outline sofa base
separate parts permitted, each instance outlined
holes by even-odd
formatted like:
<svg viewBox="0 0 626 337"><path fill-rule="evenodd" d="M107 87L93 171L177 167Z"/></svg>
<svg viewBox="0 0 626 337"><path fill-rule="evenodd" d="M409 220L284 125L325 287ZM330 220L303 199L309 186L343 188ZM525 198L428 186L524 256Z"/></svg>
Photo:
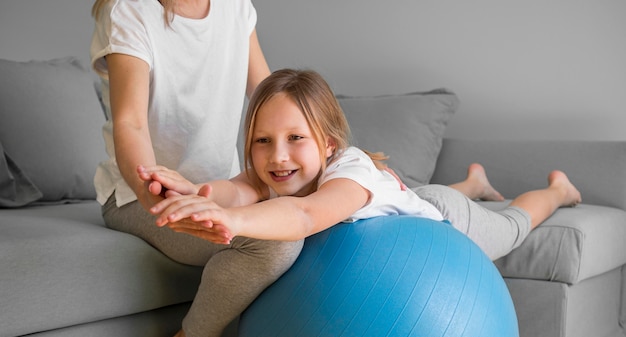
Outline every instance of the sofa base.
<svg viewBox="0 0 626 337"><path fill-rule="evenodd" d="M520 329L520 337L626 337L626 332L620 322L623 312L621 296L624 279L624 266L573 285L557 282L522 279L505 278L516 308Z"/></svg>
<svg viewBox="0 0 626 337"><path fill-rule="evenodd" d="M28 335L30 337L105 337L114 336L123 337L172 337L180 328L180 322L189 308L190 303L185 303L157 309L146 312L77 325Z"/></svg>
<svg viewBox="0 0 626 337"><path fill-rule="evenodd" d="M180 328L181 321L189 309L191 302L185 303L157 309L147 312L99 321L43 332L26 335L29 337L108 337L112 336L121 337L172 337ZM237 326L238 320L235 320L224 332L223 337L233 337L237 336Z"/></svg>

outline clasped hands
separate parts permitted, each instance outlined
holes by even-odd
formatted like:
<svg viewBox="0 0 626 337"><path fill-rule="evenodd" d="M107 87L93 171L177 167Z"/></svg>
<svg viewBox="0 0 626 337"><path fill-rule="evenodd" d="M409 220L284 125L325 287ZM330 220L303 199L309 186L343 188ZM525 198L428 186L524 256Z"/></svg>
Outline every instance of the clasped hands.
<svg viewBox="0 0 626 337"><path fill-rule="evenodd" d="M160 227L166 226L174 231L191 235L219 244L229 244L235 235L229 226L232 222L228 210L220 206L211 200L212 187L208 184L198 186L190 182L177 172L162 166L154 166L150 167L138 166L137 171L139 178L145 182L145 186L152 195L164 198L149 208L149 212L157 216L156 225Z"/></svg>

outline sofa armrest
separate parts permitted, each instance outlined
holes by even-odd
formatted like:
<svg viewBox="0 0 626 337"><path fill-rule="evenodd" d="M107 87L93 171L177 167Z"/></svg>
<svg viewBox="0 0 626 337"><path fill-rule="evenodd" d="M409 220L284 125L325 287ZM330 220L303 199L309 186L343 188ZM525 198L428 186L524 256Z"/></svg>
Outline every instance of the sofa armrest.
<svg viewBox="0 0 626 337"><path fill-rule="evenodd" d="M552 170L557 169L564 171L581 192L584 203L615 207L626 210L626 141L594 141L516 140L507 141L497 140L472 140L444 139L443 145L431 183L442 184L450 184L464 179L468 165L474 162L478 162L484 165L491 183L507 198L512 198L528 190L546 187L548 173Z"/></svg>

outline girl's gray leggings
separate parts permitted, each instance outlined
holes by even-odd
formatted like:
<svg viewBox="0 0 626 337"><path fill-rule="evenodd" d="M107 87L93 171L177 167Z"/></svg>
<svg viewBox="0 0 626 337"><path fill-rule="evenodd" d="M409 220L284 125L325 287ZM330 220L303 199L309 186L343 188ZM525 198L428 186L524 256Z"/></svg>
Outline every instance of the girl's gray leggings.
<svg viewBox="0 0 626 337"><path fill-rule="evenodd" d="M500 210L494 211L486 208L471 200L460 192L447 186L433 184L421 186L413 189L419 197L434 205L451 224L458 230L465 234L483 250L490 259L495 260L507 254L520 245L528 235L530 231L531 219L527 212L520 208L508 206Z"/></svg>

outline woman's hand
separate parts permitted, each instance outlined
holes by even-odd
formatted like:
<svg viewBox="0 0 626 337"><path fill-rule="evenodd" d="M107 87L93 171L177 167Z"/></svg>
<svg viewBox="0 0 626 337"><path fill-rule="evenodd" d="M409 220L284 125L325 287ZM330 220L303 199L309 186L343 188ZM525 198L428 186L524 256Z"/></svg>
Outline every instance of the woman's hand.
<svg viewBox="0 0 626 337"><path fill-rule="evenodd" d="M192 235L215 243L226 244L230 243L236 231L233 232L234 222L230 215L228 210L221 207L207 198L211 192L211 185L203 185L200 189L197 195L173 195L161 201L150 209L151 214L158 215L156 223L160 227L167 226L176 232L180 232Z"/></svg>
<svg viewBox="0 0 626 337"><path fill-rule="evenodd" d="M136 169L140 179L144 181L149 192L156 196L160 195L164 198L177 195L181 195L198 194L199 188L181 175L178 172L159 165L146 167L140 164Z"/></svg>

